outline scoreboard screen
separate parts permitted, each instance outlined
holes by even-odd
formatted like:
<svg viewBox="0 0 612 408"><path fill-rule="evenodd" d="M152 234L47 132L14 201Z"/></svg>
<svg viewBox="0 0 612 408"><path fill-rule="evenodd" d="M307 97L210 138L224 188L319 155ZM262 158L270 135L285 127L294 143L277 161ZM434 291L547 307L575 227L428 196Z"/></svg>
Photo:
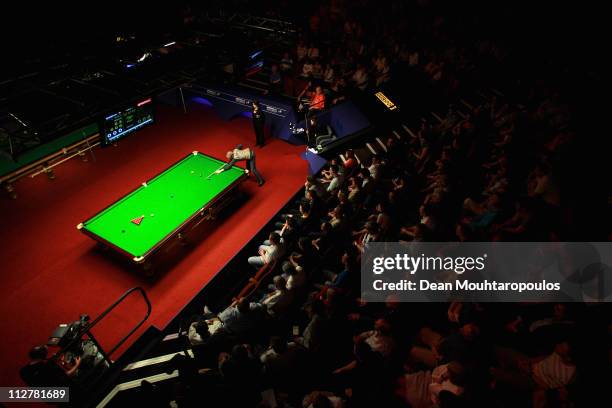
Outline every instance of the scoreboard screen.
<svg viewBox="0 0 612 408"><path fill-rule="evenodd" d="M107 145L115 142L130 133L154 122L154 107L151 97L121 111L112 114L105 117L102 128L103 134L103 143Z"/></svg>

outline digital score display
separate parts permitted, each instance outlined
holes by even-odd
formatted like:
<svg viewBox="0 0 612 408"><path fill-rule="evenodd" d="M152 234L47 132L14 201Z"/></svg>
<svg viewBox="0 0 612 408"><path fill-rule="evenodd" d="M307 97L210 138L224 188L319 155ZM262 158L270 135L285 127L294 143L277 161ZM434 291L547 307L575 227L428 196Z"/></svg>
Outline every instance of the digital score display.
<svg viewBox="0 0 612 408"><path fill-rule="evenodd" d="M154 121L154 107L151 97L119 112L110 115L105 118L102 129L103 131L103 140L104 144L111 144L128 134L136 130L153 123Z"/></svg>

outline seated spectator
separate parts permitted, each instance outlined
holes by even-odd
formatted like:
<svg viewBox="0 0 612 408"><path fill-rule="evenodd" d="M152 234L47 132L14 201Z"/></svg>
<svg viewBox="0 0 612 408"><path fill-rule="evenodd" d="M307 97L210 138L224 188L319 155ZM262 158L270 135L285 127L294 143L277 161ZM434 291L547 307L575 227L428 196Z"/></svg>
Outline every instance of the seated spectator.
<svg viewBox="0 0 612 408"><path fill-rule="evenodd" d="M336 381L346 390L352 401L358 401L366 406L377 406L386 396L385 392L390 382L389 374L385 368L385 362L381 354L373 351L367 343L360 341L354 346L354 359L349 363L333 371L334 376L337 377ZM380 406L388 406L385 402Z"/></svg>
<svg viewBox="0 0 612 408"><path fill-rule="evenodd" d="M560 194L559 189L555 182L551 172L545 165L537 165L530 177L530 189L529 194L533 197L540 197L544 202L553 207L560 207Z"/></svg>
<svg viewBox="0 0 612 408"><path fill-rule="evenodd" d="M190 344L193 346L204 344L211 334L209 330L209 326L206 320L196 320L189 325L187 338Z"/></svg>
<svg viewBox="0 0 612 408"><path fill-rule="evenodd" d="M275 232L270 234L268 239L269 245L260 245L259 250L259 256L253 256L248 258L248 263L256 268L269 264L279 258L281 254L281 242L279 234Z"/></svg>
<svg viewBox="0 0 612 408"><path fill-rule="evenodd" d="M340 174L338 165L331 165L330 168L330 179L328 180L325 179L321 180L324 184L327 184L327 189L325 190L329 193L336 191L343 185L344 177Z"/></svg>
<svg viewBox="0 0 612 408"><path fill-rule="evenodd" d="M383 358L388 359L394 350L395 346L395 342L391 334L391 324L386 320L382 318L376 320L374 330L364 332L354 337L354 343L364 342L369 345L373 351L380 354Z"/></svg>
<svg viewBox="0 0 612 408"><path fill-rule="evenodd" d="M322 78L324 82L330 85L335 81L335 74L333 66L329 63L326 63L324 69L323 68Z"/></svg>
<svg viewBox="0 0 612 408"><path fill-rule="evenodd" d="M298 223L294 217L286 217L285 221L280 230L274 231L279 235L281 243L283 247L287 247L295 241L297 237L297 227ZM269 239L263 242L264 245L270 245L271 241Z"/></svg>
<svg viewBox="0 0 612 408"><path fill-rule="evenodd" d="M376 213L369 216L367 220L377 223L379 227L379 232L381 236L385 236L389 232L392 225L392 219L386 211L386 207L387 207L385 202L381 201L382 202L377 203L375 209Z"/></svg>
<svg viewBox="0 0 612 408"><path fill-rule="evenodd" d="M420 55L418 50L415 49L409 53L408 60L409 66L412 68L414 68L418 66L419 64Z"/></svg>
<svg viewBox="0 0 612 408"><path fill-rule="evenodd" d="M498 195L495 194L490 196L483 202L479 203L468 197L464 202L464 209L474 215L468 216L464 218L464 223L468 224L472 230L476 230L487 227L492 224L500 210L499 206L500 204L500 200Z"/></svg>
<svg viewBox="0 0 612 408"><path fill-rule="evenodd" d="M375 155L371 157L371 163L368 169L370 172L371 177L375 180L377 180L381 177L381 173L380 171L382 166L382 162L379 156Z"/></svg>
<svg viewBox="0 0 612 408"><path fill-rule="evenodd" d="M229 387L226 403L231 406L253 406L259 399L259 390L261 381L262 367L261 362L253 354L250 346L241 344L233 347L231 353L222 352L219 356L219 371L225 384Z"/></svg>
<svg viewBox="0 0 612 408"><path fill-rule="evenodd" d="M302 66L302 70L300 74L301 77L309 79L312 77L314 65L310 59L306 59L303 64Z"/></svg>
<svg viewBox="0 0 612 408"><path fill-rule="evenodd" d="M305 396L302 402L302 408L343 408L345 405L342 399L331 392L325 391L314 391L309 394Z"/></svg>
<svg viewBox="0 0 612 408"><path fill-rule="evenodd" d="M328 221L332 228L337 229L345 225L344 224L345 219L344 216L344 212L342 206L337 206L328 214L330 217L329 221Z"/></svg>
<svg viewBox="0 0 612 408"><path fill-rule="evenodd" d="M331 223L327 222L322 222L320 226L320 231L309 234L312 239L313 237L312 244L313 246L320 254L323 253L331 247L332 233L332 227Z"/></svg>
<svg viewBox="0 0 612 408"><path fill-rule="evenodd" d="M70 382L70 377L75 377L80 364L80 357L76 358L75 362L71 368L67 370L63 370L54 360L48 358L48 349L46 345L40 345L32 348L29 353L30 360L28 364L20 369L20 375L23 381L28 385L34 387L68 386Z"/></svg>
<svg viewBox="0 0 612 408"><path fill-rule="evenodd" d="M271 72L269 76L269 81L272 91L273 91L279 94L282 89L282 79L281 75L279 71L278 65L274 64L271 67Z"/></svg>
<svg viewBox="0 0 612 408"><path fill-rule="evenodd" d="M339 162L337 158L333 157L330 161L326 168L321 169L321 175L323 176L320 181L328 181L332 179L332 174L331 169L333 166L339 166ZM339 174L345 174L343 173L343 169L342 167L338 167L338 170Z"/></svg>
<svg viewBox="0 0 612 408"><path fill-rule="evenodd" d="M285 52L280 62L280 70L282 74L290 74L293 70L293 66L294 62L292 58L290 56L289 52Z"/></svg>
<svg viewBox="0 0 612 408"><path fill-rule="evenodd" d="M326 188L318 179L311 175L308 175L305 184L305 189L308 191L313 191L319 199L325 199L327 196Z"/></svg>
<svg viewBox="0 0 612 408"><path fill-rule="evenodd" d="M318 59L313 63L312 77L316 79L321 79L323 75L323 67L320 61Z"/></svg>
<svg viewBox="0 0 612 408"><path fill-rule="evenodd" d="M351 78L352 82L356 88L363 91L367 88L369 79L365 68L362 64L358 64L356 69Z"/></svg>
<svg viewBox="0 0 612 408"><path fill-rule="evenodd" d="M540 233L540 225L538 225L537 218L530 199L525 199L516 201L515 208L515 213L508 219L500 224L493 225L492 232L495 234L494 239L503 239L513 241L542 241L548 238Z"/></svg>
<svg viewBox="0 0 612 408"><path fill-rule="evenodd" d="M347 187L348 191L349 192L347 197L349 201L355 201L360 199L361 197L360 192L361 194L361 186L359 182L357 177L350 177L348 181L349 181L349 183Z"/></svg>
<svg viewBox="0 0 612 408"><path fill-rule="evenodd" d="M329 96L331 100L331 105L335 105L345 100L346 98L346 91L347 85L345 79L342 77L336 77L332 82L329 88Z"/></svg>
<svg viewBox="0 0 612 408"><path fill-rule="evenodd" d="M304 202L300 204L299 211L299 216L295 217L296 225L296 230L301 231L310 231L317 221L312 214L312 208L310 202Z"/></svg>
<svg viewBox="0 0 612 408"><path fill-rule="evenodd" d="M568 395L567 387L572 383L576 374L576 366L572 358L572 350L570 345L565 339L556 342L552 353L542 358L530 358L514 350L499 348L497 352L499 367L492 368L491 372L496 386L505 385L517 391L528 390L532 392L533 398L533 407L544 407L549 406L547 401L553 390L561 404L567 403Z"/></svg>
<svg viewBox="0 0 612 408"><path fill-rule="evenodd" d="M321 86L315 86L315 92L311 95L310 102L309 111L322 111L325 107L326 97Z"/></svg>
<svg viewBox="0 0 612 408"><path fill-rule="evenodd" d="M480 327L476 324L471 322L463 325L455 332L446 337L428 328L423 328L419 334L419 340L425 346L416 346L412 347L409 353L411 360L422 363L429 367L436 367L440 362L456 360L461 362L470 360L475 361L476 354L484 352L479 348L477 340L480 334Z"/></svg>
<svg viewBox="0 0 612 408"><path fill-rule="evenodd" d="M323 304L319 301L314 301L305 306L309 322L304 330L302 337L296 337L296 343L300 344L309 350L314 353L320 352L327 333L328 335L328 320L325 314Z"/></svg>
<svg viewBox="0 0 612 408"><path fill-rule="evenodd" d="M306 286L307 280L307 273L305 269L301 263L301 258L295 258L291 259L290 257L290 262L292 262L293 268L287 269L287 273L286 284L287 290L297 290L302 288Z"/></svg>
<svg viewBox="0 0 612 408"><path fill-rule="evenodd" d="M363 253L365 249L365 245L369 242L375 242L380 240L380 229L377 223L369 221L362 230L357 231L352 233L355 239L353 243L358 250Z"/></svg>
<svg viewBox="0 0 612 408"><path fill-rule="evenodd" d="M431 370L423 371L407 374L399 380L399 387L396 391L399 396L414 408L425 408L441 406L441 394L446 391L451 393L455 396L462 396L464 392L465 375L463 366L459 362L453 361L446 364L440 365Z"/></svg>
<svg viewBox="0 0 612 408"><path fill-rule="evenodd" d="M345 170L345 174L350 174L353 170L357 168L359 164L358 165L354 151L349 149L345 153L345 160L343 164Z"/></svg>
<svg viewBox="0 0 612 408"><path fill-rule="evenodd" d="M298 239L298 245L297 250L290 254L288 258L283 264L282 269L284 273L288 273L291 269L295 268L299 265L303 267L304 269L309 270L314 260L315 254L316 254L314 246L312 244L312 238L304 236Z"/></svg>
<svg viewBox="0 0 612 408"><path fill-rule="evenodd" d="M316 114L311 114L308 120L308 125L306 129L307 141L309 147L316 146L320 151L324 145L335 139L335 137L329 125L325 126L319 123L318 119Z"/></svg>
<svg viewBox="0 0 612 408"><path fill-rule="evenodd" d="M338 274L328 271L324 271L324 274L327 280L325 283L325 287L336 289L348 289L351 285L351 280L357 275L359 275L359 267L358 263L355 259L355 255L349 254L349 251L345 251L341 257L342 269Z"/></svg>
<svg viewBox="0 0 612 408"><path fill-rule="evenodd" d="M261 362L264 364L277 358L284 352L286 351L287 347L287 342L282 339L281 337L277 336L272 336L270 339L270 343L268 347L265 351L261 353L260 358Z"/></svg>
<svg viewBox="0 0 612 408"><path fill-rule="evenodd" d="M375 74L376 75L375 82L375 86L379 87L390 80L390 68L388 64L387 60L384 56L382 60L376 67Z"/></svg>
<svg viewBox="0 0 612 408"><path fill-rule="evenodd" d="M264 364L266 375L274 385L274 390L278 393L288 393L303 392L304 382L305 378L304 373L308 367L309 357L307 350L302 346L294 342L287 342L285 339L278 336L271 336L268 348L260 355L260 360Z"/></svg>
<svg viewBox="0 0 612 408"><path fill-rule="evenodd" d="M223 324L223 330L232 334L238 335L242 335L255 328L260 324L264 317L263 308L260 304L255 303L251 303L245 298L241 298L236 305L232 305L221 312L217 317Z"/></svg>
<svg viewBox="0 0 612 408"><path fill-rule="evenodd" d="M400 228L400 234L405 235L409 237L414 237L417 229L417 225L419 224L424 226L431 231L435 230L437 222L435 218L432 213L433 211L431 205L424 204L419 207L420 220L418 224L413 226L405 227Z"/></svg>
<svg viewBox="0 0 612 408"><path fill-rule="evenodd" d="M304 41L303 40L299 40L297 45L296 48L296 54L298 62L300 62L305 58L307 57L308 48L306 46Z"/></svg>
<svg viewBox="0 0 612 408"><path fill-rule="evenodd" d="M315 44L311 42L309 47L307 51L307 57L312 60L317 60L319 57L319 49Z"/></svg>

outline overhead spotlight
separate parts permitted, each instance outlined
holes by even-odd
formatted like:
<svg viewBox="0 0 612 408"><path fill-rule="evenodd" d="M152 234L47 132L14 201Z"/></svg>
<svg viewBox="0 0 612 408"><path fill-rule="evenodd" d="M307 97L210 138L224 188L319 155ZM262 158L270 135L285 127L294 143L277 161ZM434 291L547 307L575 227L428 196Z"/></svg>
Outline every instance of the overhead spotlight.
<svg viewBox="0 0 612 408"><path fill-rule="evenodd" d="M176 44L176 42L172 41L174 42L170 42L162 46L164 47L168 47L172 46Z"/></svg>

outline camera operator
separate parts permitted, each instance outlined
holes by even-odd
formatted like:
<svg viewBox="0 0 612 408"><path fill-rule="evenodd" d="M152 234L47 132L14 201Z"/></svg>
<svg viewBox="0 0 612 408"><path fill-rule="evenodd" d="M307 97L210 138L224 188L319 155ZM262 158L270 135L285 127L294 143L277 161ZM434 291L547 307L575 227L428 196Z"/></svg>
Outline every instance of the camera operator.
<svg viewBox="0 0 612 408"><path fill-rule="evenodd" d="M88 375L95 370L108 368L108 363L94 341L89 339L76 338L83 335L83 328L86 327L89 317L84 315L77 321L72 323L59 343L63 350L59 357L58 362L68 376L75 377L79 380Z"/></svg>
<svg viewBox="0 0 612 408"><path fill-rule="evenodd" d="M53 358L48 358L48 347L45 345L39 345L32 348L29 353L30 362L20 370L20 375L22 379L27 385L40 387L44 386L48 387L53 386L53 387L68 386L71 377L75 375L80 364L80 358L76 359L72 367L65 367L60 364Z"/></svg>

